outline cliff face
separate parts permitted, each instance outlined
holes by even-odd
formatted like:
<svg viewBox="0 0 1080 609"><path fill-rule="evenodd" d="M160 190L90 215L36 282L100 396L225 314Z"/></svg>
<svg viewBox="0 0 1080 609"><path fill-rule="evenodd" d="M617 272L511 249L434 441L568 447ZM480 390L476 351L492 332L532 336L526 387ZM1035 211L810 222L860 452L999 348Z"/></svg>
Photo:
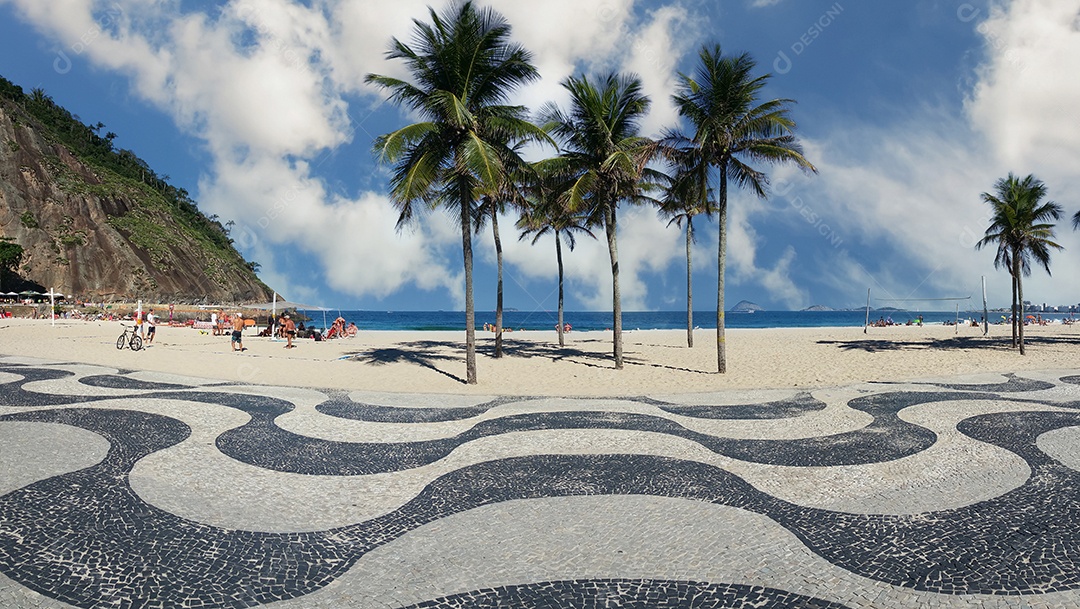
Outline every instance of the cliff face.
<svg viewBox="0 0 1080 609"><path fill-rule="evenodd" d="M270 300L272 294L233 247L222 247L186 221L153 186L81 162L37 121L11 100L0 100L0 237L8 237L24 248L23 262L16 272L21 278L66 294L94 300L144 300L162 302L237 302Z"/></svg>

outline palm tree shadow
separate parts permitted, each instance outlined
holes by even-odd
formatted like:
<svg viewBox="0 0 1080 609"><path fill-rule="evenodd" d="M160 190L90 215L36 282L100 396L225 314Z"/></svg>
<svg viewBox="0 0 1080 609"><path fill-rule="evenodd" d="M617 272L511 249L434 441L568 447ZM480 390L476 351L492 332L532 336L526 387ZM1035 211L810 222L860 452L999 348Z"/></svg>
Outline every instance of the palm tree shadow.
<svg viewBox="0 0 1080 609"><path fill-rule="evenodd" d="M833 340L818 340L819 345L834 345L841 350L850 351L864 351L869 353L894 351L951 350L979 350L1012 351L1010 336L995 337L980 337L956 337L944 339L923 339L919 340L891 339ZM1025 336L1025 346L1064 344L1075 345L1080 344L1080 336L1039 336L1033 337Z"/></svg>
<svg viewBox="0 0 1080 609"><path fill-rule="evenodd" d="M341 358L374 366L380 366L395 363L410 363L435 372L462 384L467 384L466 379L442 369L441 365L450 362L462 362L465 349L465 342L451 341L420 340L400 343L392 347L378 347L345 353ZM590 350L571 345L560 347L556 344L526 340L516 340L504 337L503 358L540 359L552 361L563 361L585 367L612 370L613 366L611 354L605 351ZM623 358L626 364L710 375L710 372L652 362L627 353ZM477 346L477 353L494 359L494 343L483 339ZM581 343L606 343L607 341L588 339Z"/></svg>
<svg viewBox="0 0 1080 609"><path fill-rule="evenodd" d="M589 351L571 346L560 347L556 344L528 341L504 341L504 355L529 358L534 357L549 359L553 361L566 361L582 366L603 369L613 369L612 355L607 352ZM668 365L649 361L629 353L624 353L624 364L652 367L678 371L707 374L712 374L709 372ZM583 339L580 343L593 343L610 344L609 341L598 339ZM484 348L485 352L494 350ZM632 344L645 344L643 343L628 343Z"/></svg>
<svg viewBox="0 0 1080 609"><path fill-rule="evenodd" d="M375 366L380 366L396 363L410 363L433 371L462 384L466 384L468 380L439 368L437 364L445 362L455 362L459 360L459 356L454 353L446 353L446 349L464 352L465 347L464 343L425 340L408 342L392 347L379 347L346 353L340 358Z"/></svg>

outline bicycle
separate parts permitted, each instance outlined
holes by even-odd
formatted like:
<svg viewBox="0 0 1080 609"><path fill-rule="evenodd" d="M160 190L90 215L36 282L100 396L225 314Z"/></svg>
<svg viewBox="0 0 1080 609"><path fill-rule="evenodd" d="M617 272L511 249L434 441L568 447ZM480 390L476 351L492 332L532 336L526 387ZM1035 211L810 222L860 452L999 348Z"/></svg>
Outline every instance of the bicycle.
<svg viewBox="0 0 1080 609"><path fill-rule="evenodd" d="M134 326L127 326L122 324L124 328L122 335L117 339L116 346L118 350L122 350L126 346L135 351L141 350L143 346L142 339L136 331Z"/></svg>

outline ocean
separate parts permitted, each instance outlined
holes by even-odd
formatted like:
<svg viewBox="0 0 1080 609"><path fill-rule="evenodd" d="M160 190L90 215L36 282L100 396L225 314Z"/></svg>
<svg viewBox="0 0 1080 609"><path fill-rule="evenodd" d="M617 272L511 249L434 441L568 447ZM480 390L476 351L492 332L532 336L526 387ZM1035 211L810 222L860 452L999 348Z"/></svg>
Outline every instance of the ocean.
<svg viewBox="0 0 1080 609"><path fill-rule="evenodd" d="M307 324L323 327L339 315L349 322L355 323L360 330L394 330L419 331L464 330L465 313L460 311L380 311L332 310L328 311L302 311L310 320ZM865 310L845 311L759 311L752 313L731 312L726 315L726 328L862 327L865 319ZM623 329L686 329L686 311L628 311L623 313ZM557 321L557 311L528 311L504 310L503 326L515 330L553 330ZM612 312L572 311L564 313L564 321L571 324L574 330L583 331L609 330L612 324ZM881 318L891 318L893 322L903 324L922 314L925 324L940 324L956 320L956 312L902 311L871 311L870 317L872 322ZM694 313L694 326L703 329L715 329L715 311L700 311ZM475 321L478 327L495 322L495 311L476 311ZM981 320L982 312L959 311L961 321L970 319ZM991 324L1002 319L1003 312L990 311ZM1061 319L1069 314L1044 314L1045 319Z"/></svg>

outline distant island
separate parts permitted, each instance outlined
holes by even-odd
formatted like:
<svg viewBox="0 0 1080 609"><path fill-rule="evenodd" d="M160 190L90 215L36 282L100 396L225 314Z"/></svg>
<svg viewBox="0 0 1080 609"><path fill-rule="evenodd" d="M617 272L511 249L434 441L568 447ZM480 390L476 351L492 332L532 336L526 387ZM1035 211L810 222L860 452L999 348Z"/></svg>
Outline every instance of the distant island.
<svg viewBox="0 0 1080 609"><path fill-rule="evenodd" d="M765 310L760 305L746 300L742 300L729 310L731 312L752 313L752 312Z"/></svg>
<svg viewBox="0 0 1080 609"><path fill-rule="evenodd" d="M813 305L802 310L803 311L823 311L830 312L836 310L832 308L824 305Z"/></svg>

